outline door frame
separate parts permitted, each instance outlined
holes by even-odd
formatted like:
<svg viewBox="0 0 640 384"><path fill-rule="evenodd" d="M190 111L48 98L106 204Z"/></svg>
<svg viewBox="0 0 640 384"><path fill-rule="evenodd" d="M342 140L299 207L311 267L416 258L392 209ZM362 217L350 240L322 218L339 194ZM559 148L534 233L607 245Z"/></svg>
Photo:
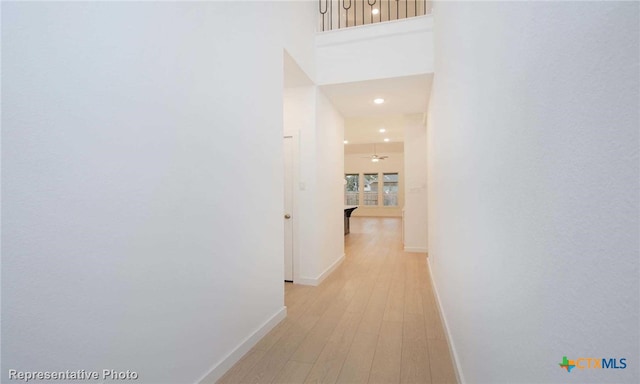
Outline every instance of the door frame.
<svg viewBox="0 0 640 384"><path fill-rule="evenodd" d="M289 139L292 140L292 184L291 205L292 235L292 243L293 253L292 257L293 269L293 283L295 284L299 279L299 256L300 252L299 247L299 219L298 221L299 183L300 178L299 175L300 170L299 161L300 135L297 132L293 133L284 133L283 140Z"/></svg>

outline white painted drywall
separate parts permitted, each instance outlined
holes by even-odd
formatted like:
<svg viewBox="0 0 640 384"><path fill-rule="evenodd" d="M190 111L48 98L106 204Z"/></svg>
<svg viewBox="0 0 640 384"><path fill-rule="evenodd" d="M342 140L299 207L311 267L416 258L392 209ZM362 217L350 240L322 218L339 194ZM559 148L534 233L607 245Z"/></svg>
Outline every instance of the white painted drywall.
<svg viewBox="0 0 640 384"><path fill-rule="evenodd" d="M373 146L368 145L362 145L363 152L359 153L351 153L345 154L344 161L344 174L385 173L399 173L399 178L398 207L368 206L359 203L359 208L353 211L352 216L378 217L402 217L402 208L405 203L405 197L404 158L403 152L388 152L383 149L378 151L378 155L385 156L390 156L386 159L375 163L370 161ZM342 187L342 201L344 201L344 184ZM362 186L361 188L360 198L362 202ZM349 145L350 149L356 145ZM382 193L381 188L378 192ZM381 144L380 147L385 148Z"/></svg>
<svg viewBox="0 0 640 384"><path fill-rule="evenodd" d="M316 188L316 198L317 244L318 248L316 270L313 277L320 280L325 279L331 269L344 255L344 209L343 181L344 161L343 143L344 131L344 119L320 89L316 88L316 173L317 177Z"/></svg>
<svg viewBox="0 0 640 384"><path fill-rule="evenodd" d="M426 124L422 114L416 115L405 115L404 120L404 171L405 189L403 229L404 233L404 246L406 250L411 251L427 252L427 137Z"/></svg>
<svg viewBox="0 0 640 384"><path fill-rule="evenodd" d="M329 268L344 255L342 175L344 167L343 140L344 134L344 120L331 103L316 86L284 88L284 117L285 134L294 135L296 141L294 189L295 202L294 233L294 282L302 284L317 285L326 277Z"/></svg>
<svg viewBox="0 0 640 384"><path fill-rule="evenodd" d="M316 136L315 131L316 123L315 119L316 103L315 87L310 85L305 87L284 88L284 121L285 135L294 135L294 214L292 219L294 224L294 282L299 282L301 276L309 277L315 275L314 261L318 258L317 248L316 191Z"/></svg>
<svg viewBox="0 0 640 384"><path fill-rule="evenodd" d="M300 56L300 41L312 42L311 30L297 30L299 35L292 38L288 3L207 3L3 3L2 8L3 89L2 140L3 189L2 214L2 377L6 379L7 369L36 371L126 369L138 371L140 383L193 383L228 356L271 318L283 310L282 263L282 83L283 47ZM310 73L312 57L298 59ZM306 14L312 16L313 3L306 3Z"/></svg>
<svg viewBox="0 0 640 384"><path fill-rule="evenodd" d="M428 128L429 158L429 257L435 283L465 383L534 383L638 382L639 322L639 235L638 163L639 122L639 4L614 2L442 2L435 5L435 73ZM563 357L627 358L627 369L575 369L570 373L558 367Z"/></svg>
<svg viewBox="0 0 640 384"><path fill-rule="evenodd" d="M388 78L415 75L433 72L433 21L432 16L427 15L383 23L361 26L345 29L323 32L319 32L316 37L316 82L320 85Z"/></svg>
<svg viewBox="0 0 640 384"><path fill-rule="evenodd" d="M291 1L283 1L278 4L271 3L276 7L273 9L280 13L275 19L279 22L282 29L284 44L289 55L294 59L296 63L313 82L316 78L316 49L313 43L316 32L315 24L317 20L318 14L317 2L310 0L295 0Z"/></svg>

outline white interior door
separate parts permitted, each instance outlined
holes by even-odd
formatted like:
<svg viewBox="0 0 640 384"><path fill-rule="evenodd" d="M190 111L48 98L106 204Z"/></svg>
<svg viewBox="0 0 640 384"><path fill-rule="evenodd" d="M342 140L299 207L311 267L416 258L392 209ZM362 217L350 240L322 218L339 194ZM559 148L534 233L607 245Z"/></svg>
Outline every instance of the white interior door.
<svg viewBox="0 0 640 384"><path fill-rule="evenodd" d="M284 138L284 226L284 280L292 282L293 278L293 205L293 139L290 135Z"/></svg>

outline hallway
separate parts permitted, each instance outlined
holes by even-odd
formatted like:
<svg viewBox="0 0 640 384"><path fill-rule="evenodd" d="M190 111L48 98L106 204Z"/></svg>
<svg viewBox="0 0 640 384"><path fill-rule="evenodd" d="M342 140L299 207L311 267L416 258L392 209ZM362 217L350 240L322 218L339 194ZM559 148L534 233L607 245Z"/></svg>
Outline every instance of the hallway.
<svg viewBox="0 0 640 384"><path fill-rule="evenodd" d="M351 221L351 233L345 237L345 262L318 287L285 284L285 297L288 316L237 363L217 383L456 383L455 376L443 330L436 308L424 254L402 252L401 220L397 218L365 218L353 217Z"/></svg>

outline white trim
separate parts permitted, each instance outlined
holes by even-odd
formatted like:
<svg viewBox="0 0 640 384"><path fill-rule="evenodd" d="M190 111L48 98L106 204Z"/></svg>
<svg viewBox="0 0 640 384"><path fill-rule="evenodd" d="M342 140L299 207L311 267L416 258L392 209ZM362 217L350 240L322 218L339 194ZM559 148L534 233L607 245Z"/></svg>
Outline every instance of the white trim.
<svg viewBox="0 0 640 384"><path fill-rule="evenodd" d="M321 284L323 280L324 280L343 262L345 258L345 254L343 254L323 272L316 278L302 277L295 281L295 283L305 285L317 286Z"/></svg>
<svg viewBox="0 0 640 384"><path fill-rule="evenodd" d="M446 341L449 347L450 355L454 367L454 371L456 375L457 382L461 384L465 384L465 382L461 367L459 361L455 346L452 341L446 317L442 309L440 298L438 292L435 281L432 274L430 260L427 256L426 261L429 273L429 276L434 294L438 313L443 324Z"/></svg>
<svg viewBox="0 0 640 384"><path fill-rule="evenodd" d="M287 317L287 308L283 306L256 330L242 341L236 348L220 361L213 366L206 374L199 379L196 383L200 383L206 379L209 382L215 382L218 380L236 363L270 331L283 320Z"/></svg>
<svg viewBox="0 0 640 384"><path fill-rule="evenodd" d="M299 130L287 131L284 134L284 138L291 138L293 146L292 171L292 181L293 185L292 198L291 218L293 229L293 237L292 241L293 251L293 283L298 283L299 277L300 256L299 243L299 223L297 218L299 211L299 190L298 186L300 182L300 166L299 162L300 156L300 139L301 135Z"/></svg>
<svg viewBox="0 0 640 384"><path fill-rule="evenodd" d="M297 194L298 188L296 188L299 182L298 174L299 138L298 132L293 132L285 133L283 139L283 148L285 139L290 139L292 146L291 163L292 179L291 208L290 217L292 228L292 282L296 282L298 277L299 257L298 245L299 235L299 230L297 217L298 211L298 196ZM289 53L285 50L287 54Z"/></svg>
<svg viewBox="0 0 640 384"><path fill-rule="evenodd" d="M413 247L405 246L404 248L404 252L419 253L427 253L427 248L425 247Z"/></svg>
<svg viewBox="0 0 640 384"><path fill-rule="evenodd" d="M380 25L380 23L366 24L347 28L316 32L315 42L317 48L353 43L359 41L380 38L397 35L401 35L433 30L433 14L427 14L408 18L386 21Z"/></svg>

